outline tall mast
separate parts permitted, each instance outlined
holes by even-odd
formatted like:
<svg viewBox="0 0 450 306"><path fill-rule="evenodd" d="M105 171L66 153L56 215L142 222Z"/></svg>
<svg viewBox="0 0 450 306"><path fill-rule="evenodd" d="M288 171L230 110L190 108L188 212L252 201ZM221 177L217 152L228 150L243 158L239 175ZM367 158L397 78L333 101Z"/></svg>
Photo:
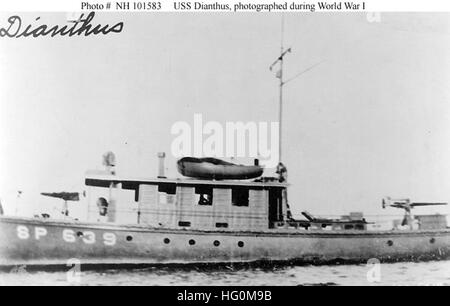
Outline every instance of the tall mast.
<svg viewBox="0 0 450 306"><path fill-rule="evenodd" d="M284 56L289 52L291 52L291 47L284 51L284 13L281 16L281 41L280 56L274 61L270 67L271 71L275 65L279 64L279 69L276 76L279 78L279 111L278 115L279 125L279 154L279 165L282 160L282 133L283 127L282 123L283 115L283 87L285 83L283 76L283 66Z"/></svg>
<svg viewBox="0 0 450 306"><path fill-rule="evenodd" d="M283 102L282 104L283 98L283 59L284 45L283 47L284 39L284 15L282 12L281 19L281 30L280 51L281 57L280 55L279 86L279 139L279 163L281 163L282 159L282 118Z"/></svg>

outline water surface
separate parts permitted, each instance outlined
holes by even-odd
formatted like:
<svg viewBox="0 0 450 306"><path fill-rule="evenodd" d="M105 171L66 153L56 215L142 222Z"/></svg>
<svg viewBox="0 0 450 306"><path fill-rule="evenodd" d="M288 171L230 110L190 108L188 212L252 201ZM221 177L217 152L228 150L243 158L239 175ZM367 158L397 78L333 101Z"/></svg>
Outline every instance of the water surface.
<svg viewBox="0 0 450 306"><path fill-rule="evenodd" d="M379 266L362 264L358 265L296 266L262 267L237 267L233 266L211 267L152 267L128 269L119 269L83 270L83 266L79 275L69 268L65 271L28 271L26 266L0 272L0 285L122 285L169 285L173 286L194 285L238 286L245 285L251 286L280 285L294 286L303 285L386 285L390 286L401 285L450 285L450 261L429 261L431 262L384 263Z"/></svg>

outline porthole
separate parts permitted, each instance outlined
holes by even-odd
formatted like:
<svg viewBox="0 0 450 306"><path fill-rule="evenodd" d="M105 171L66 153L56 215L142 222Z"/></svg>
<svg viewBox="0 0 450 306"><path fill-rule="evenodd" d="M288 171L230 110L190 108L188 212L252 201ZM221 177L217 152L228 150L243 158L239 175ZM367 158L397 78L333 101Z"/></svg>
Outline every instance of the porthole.
<svg viewBox="0 0 450 306"><path fill-rule="evenodd" d="M433 244L437 241L436 240L435 238L431 238L430 241L431 244Z"/></svg>
<svg viewBox="0 0 450 306"><path fill-rule="evenodd" d="M196 241L195 243L195 240L191 239L190 241L189 239L189 244L191 245L195 245Z"/></svg>
<svg viewBox="0 0 450 306"><path fill-rule="evenodd" d="M84 236L83 232L77 232L77 236L79 237L83 237Z"/></svg>
<svg viewBox="0 0 450 306"><path fill-rule="evenodd" d="M220 245L220 241L216 240L213 242L214 246L218 247Z"/></svg>
<svg viewBox="0 0 450 306"><path fill-rule="evenodd" d="M133 240L133 237L131 236L127 236L126 239L129 243L130 242Z"/></svg>
<svg viewBox="0 0 450 306"><path fill-rule="evenodd" d="M239 247L243 247L244 246L244 242L243 241L239 241L238 244Z"/></svg>
<svg viewBox="0 0 450 306"><path fill-rule="evenodd" d="M393 246L393 244L394 244L392 240L388 240L387 243L388 246Z"/></svg>
<svg viewBox="0 0 450 306"><path fill-rule="evenodd" d="M168 238L166 238L163 240L165 244L169 244L170 243L170 239Z"/></svg>

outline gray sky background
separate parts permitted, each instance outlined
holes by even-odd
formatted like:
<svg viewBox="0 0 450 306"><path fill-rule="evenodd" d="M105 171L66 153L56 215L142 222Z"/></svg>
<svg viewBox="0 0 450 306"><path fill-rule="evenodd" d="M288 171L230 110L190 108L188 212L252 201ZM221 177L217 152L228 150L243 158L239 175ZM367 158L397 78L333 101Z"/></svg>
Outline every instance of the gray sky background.
<svg viewBox="0 0 450 306"><path fill-rule="evenodd" d="M38 196L41 191L82 190L84 171L101 167L101 155L109 149L116 153L119 174L155 177L157 169L156 152L169 151L173 136L169 133L173 123L180 120L192 123L194 113L202 113L204 121L276 121L278 102L277 80L268 68L279 53L280 33L280 14L144 14L97 14L94 23L125 23L123 33L104 36L25 39L0 39L0 196L8 213L14 213L16 190L24 190L19 209L22 214L29 214L55 202ZM396 210L382 211L380 202L383 195L406 196L417 200L450 201L450 15L441 13L381 13L381 23L368 23L365 13L286 14L285 43L294 50L286 59L285 76L289 77L318 62L322 64L287 85L285 89L284 159L289 171L291 205L295 213L305 210L319 214L340 214L352 211L363 211L368 214L394 214ZM66 14L20 14L26 24L38 16L48 24L66 24ZM177 176L174 158L168 156L167 165L170 176ZM5 26L8 15L1 13L0 26ZM441 208L427 211L450 212Z"/></svg>

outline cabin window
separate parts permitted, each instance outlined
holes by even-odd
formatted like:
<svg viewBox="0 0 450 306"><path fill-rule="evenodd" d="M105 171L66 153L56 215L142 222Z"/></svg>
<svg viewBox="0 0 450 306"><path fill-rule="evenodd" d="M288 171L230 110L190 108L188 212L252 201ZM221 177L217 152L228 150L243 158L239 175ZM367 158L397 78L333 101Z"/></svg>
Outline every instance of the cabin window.
<svg viewBox="0 0 450 306"><path fill-rule="evenodd" d="M213 201L213 188L208 186L203 186L199 187L195 187L195 192L198 205L212 205Z"/></svg>
<svg viewBox="0 0 450 306"><path fill-rule="evenodd" d="M158 192L163 192L169 194L175 195L176 193L176 184L172 183L168 184L162 184L158 185Z"/></svg>
<svg viewBox="0 0 450 306"><path fill-rule="evenodd" d="M228 223L216 223L216 228L228 228Z"/></svg>
<svg viewBox="0 0 450 306"><path fill-rule="evenodd" d="M179 221L178 224L180 227L189 227L191 226L191 222L187 221Z"/></svg>
<svg viewBox="0 0 450 306"><path fill-rule="evenodd" d="M249 189L247 188L237 187L232 189L232 205L237 206L249 206Z"/></svg>
<svg viewBox="0 0 450 306"><path fill-rule="evenodd" d="M174 204L176 200L176 184L162 184L158 185L158 193L159 203L162 204Z"/></svg>
<svg viewBox="0 0 450 306"><path fill-rule="evenodd" d="M356 226L355 224L355 229L358 230L365 230L364 225L357 224Z"/></svg>

